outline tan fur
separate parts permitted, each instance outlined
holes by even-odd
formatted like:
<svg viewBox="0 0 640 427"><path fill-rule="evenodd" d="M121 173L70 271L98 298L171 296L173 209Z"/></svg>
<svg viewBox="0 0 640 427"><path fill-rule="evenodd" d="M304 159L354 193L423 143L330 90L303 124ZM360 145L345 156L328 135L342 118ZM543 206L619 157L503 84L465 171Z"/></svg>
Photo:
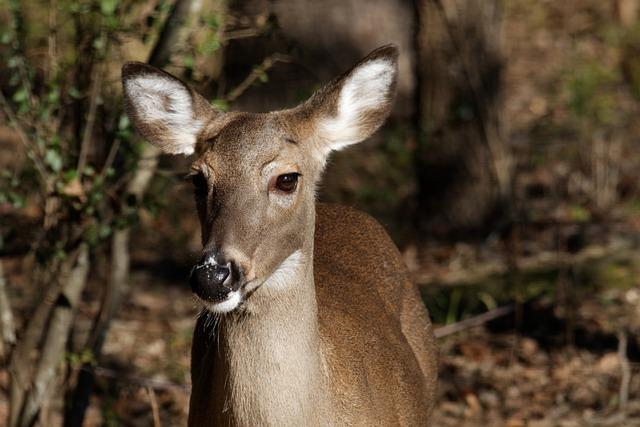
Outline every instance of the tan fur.
<svg viewBox="0 0 640 427"><path fill-rule="evenodd" d="M192 389L189 426L272 426L427 425L435 399L437 354L428 315L393 242L377 222L361 212L334 205L315 204L315 189L333 141L321 124L338 113L337 102L350 78L372 61L381 59L395 68L398 53L392 46L377 50L298 108L266 114L219 113L197 100L193 116L206 124L198 136L192 170L206 179L207 192L197 200L205 250L213 248L244 271L243 303L233 311L221 315L206 311L198 318L192 346ZM348 122L355 143L374 133L389 112L395 84L395 71L392 80L375 81L371 88L381 91L380 103L368 105ZM170 152L185 152L175 138L167 148L163 137L148 130L148 123L136 121L136 99L126 100L137 128L153 143ZM268 186L277 176L294 172L301 173L296 191L289 195L278 194ZM136 72L123 75L125 84ZM138 68L139 73L153 72L146 68Z"/></svg>

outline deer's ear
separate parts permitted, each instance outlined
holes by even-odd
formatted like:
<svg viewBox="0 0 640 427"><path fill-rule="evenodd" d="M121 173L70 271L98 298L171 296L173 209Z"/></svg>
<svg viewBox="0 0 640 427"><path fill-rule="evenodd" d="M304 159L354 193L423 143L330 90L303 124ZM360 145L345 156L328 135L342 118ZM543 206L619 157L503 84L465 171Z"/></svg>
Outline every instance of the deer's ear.
<svg viewBox="0 0 640 427"><path fill-rule="evenodd" d="M147 141L161 149L164 153L191 155L195 150L197 137L204 125L211 119L212 115L219 114L198 94L181 81L168 73L146 64L137 62L127 62L122 68L122 78L125 103L127 113L135 128Z"/></svg>
<svg viewBox="0 0 640 427"><path fill-rule="evenodd" d="M330 83L311 97L302 107L311 116L321 153L326 156L331 150L338 150L366 139L380 127L390 112L396 88L398 50L394 45L388 45L375 50L343 75Z"/></svg>

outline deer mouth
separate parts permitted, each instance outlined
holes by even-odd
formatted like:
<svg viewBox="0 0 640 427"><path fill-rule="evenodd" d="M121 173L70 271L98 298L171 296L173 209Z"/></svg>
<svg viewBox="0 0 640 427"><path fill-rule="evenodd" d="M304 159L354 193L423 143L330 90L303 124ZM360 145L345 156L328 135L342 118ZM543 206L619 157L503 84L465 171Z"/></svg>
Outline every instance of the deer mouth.
<svg viewBox="0 0 640 427"><path fill-rule="evenodd" d="M212 302L210 301L204 301L207 309L212 312L221 314L230 312L234 310L239 306L240 306L243 300L240 290L236 290L229 293L224 297L222 299L218 299Z"/></svg>

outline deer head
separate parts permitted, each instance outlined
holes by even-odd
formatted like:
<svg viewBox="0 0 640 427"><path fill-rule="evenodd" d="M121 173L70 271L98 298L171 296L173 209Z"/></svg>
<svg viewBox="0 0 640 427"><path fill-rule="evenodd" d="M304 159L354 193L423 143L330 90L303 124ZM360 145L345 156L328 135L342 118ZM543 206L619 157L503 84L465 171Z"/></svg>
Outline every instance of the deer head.
<svg viewBox="0 0 640 427"><path fill-rule="evenodd" d="M261 114L235 112L223 113L214 109L204 98L178 79L163 71L142 63L126 63L122 71L126 109L137 131L151 143L170 154L194 155L191 171L197 209L201 225L203 248L200 260L193 268L190 281L193 291L212 312L230 312L238 307L275 274L312 260L316 186L330 152L364 140L380 127L389 112L395 91L397 72L397 48L386 46L374 51L350 70L327 85L302 104L292 109ZM269 286L277 286L278 280L269 280Z"/></svg>

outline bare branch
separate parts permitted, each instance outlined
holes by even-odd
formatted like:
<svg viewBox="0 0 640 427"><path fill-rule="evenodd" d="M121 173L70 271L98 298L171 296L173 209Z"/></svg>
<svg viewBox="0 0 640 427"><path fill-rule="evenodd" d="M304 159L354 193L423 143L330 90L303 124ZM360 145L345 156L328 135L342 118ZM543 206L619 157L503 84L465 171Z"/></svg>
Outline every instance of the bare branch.
<svg viewBox="0 0 640 427"><path fill-rule="evenodd" d="M152 411L153 419L154 423L154 427L161 427L161 423L159 413L159 409L157 400L156 395L152 387L146 387L147 394L148 394Z"/></svg>
<svg viewBox="0 0 640 427"><path fill-rule="evenodd" d="M181 41L184 35L183 28L192 10L192 0L178 0L171 11L161 32L159 38L150 55L148 63L157 67L161 67L169 63L170 58ZM199 9L201 4L194 5Z"/></svg>
<svg viewBox="0 0 640 427"><path fill-rule="evenodd" d="M47 71L49 75L49 79L53 78L56 72L57 68L57 0L50 0L49 11L49 25L48 48L48 62Z"/></svg>
<svg viewBox="0 0 640 427"><path fill-rule="evenodd" d="M247 29L242 29L225 31L223 34L224 41L227 41L240 39L256 37L261 34L259 29L253 28L249 28Z"/></svg>
<svg viewBox="0 0 640 427"><path fill-rule="evenodd" d="M17 119L15 114L1 91L0 92L0 105L1 103L5 114L16 131L21 142L22 143L32 159L36 168L47 188L49 187L50 183L49 177L43 162L39 156L33 149L33 145L27 136L26 132Z"/></svg>
<svg viewBox="0 0 640 427"><path fill-rule="evenodd" d="M78 177L81 177L84 171L86 164L89 147L92 139L93 131L95 120L98 99L102 85L103 65L98 65L95 70L92 82L89 105L89 109L80 148L77 169Z"/></svg>
<svg viewBox="0 0 640 427"><path fill-rule="evenodd" d="M232 102L238 98L262 76L278 62L289 62L290 58L284 54L275 53L265 58L262 63L255 67L244 80L225 97L225 101Z"/></svg>
<svg viewBox="0 0 640 427"><path fill-rule="evenodd" d="M154 380L134 375L124 374L122 372L98 366L91 368L82 368L83 370L90 371L97 376L114 380L118 382L126 383L147 388L151 388L155 390L169 390L184 393L188 393L190 388L188 385L178 384L167 381Z"/></svg>
<svg viewBox="0 0 640 427"><path fill-rule="evenodd" d="M60 290L60 284L57 280L48 287L45 295L41 297L41 301L37 306L34 313L31 315L25 331L11 354L11 359L9 365L9 371L11 379L10 402L10 409L9 426L13 427L17 425L20 409L23 404L25 395L29 388L30 382L34 368L33 366L35 357L38 353L38 344L40 341L56 296Z"/></svg>
<svg viewBox="0 0 640 427"><path fill-rule="evenodd" d="M472 328L480 326L500 317L504 316L512 312L514 308L513 304L508 306L500 307L470 318L435 329L434 333L436 338L441 338Z"/></svg>
<svg viewBox="0 0 640 427"><path fill-rule="evenodd" d="M46 396L47 391L55 379L56 372L65 350L68 339L70 329L78 302L86 283L89 270L89 250L88 245L83 243L78 249L75 264L71 270L62 290L57 299L52 313L50 322L38 365L32 384L23 407L18 426L25 427L31 426L37 415Z"/></svg>
<svg viewBox="0 0 640 427"><path fill-rule="evenodd" d="M121 144L120 139L115 139L110 148L106 159L101 170L100 175L101 177L105 177L109 169L112 165Z"/></svg>
<svg viewBox="0 0 640 427"><path fill-rule="evenodd" d="M11 26L14 31L14 37L11 45L17 60L17 70L23 87L27 93L27 97L32 108L35 108L35 98L33 95L32 85L28 77L25 40L26 38L22 12L22 2L10 2L10 6Z"/></svg>
<svg viewBox="0 0 640 427"><path fill-rule="evenodd" d="M9 353L16 341L15 330L13 315L9 299L6 290L6 281L3 266L2 259L0 259L0 327L2 335L2 341L3 347L2 354L5 355Z"/></svg>
<svg viewBox="0 0 640 427"><path fill-rule="evenodd" d="M136 196L137 200L141 198L146 190L157 168L159 156L161 152L158 148L147 143L144 147L141 160L138 162L138 166L133 177L127 187L127 192Z"/></svg>
<svg viewBox="0 0 640 427"><path fill-rule="evenodd" d="M620 362L621 372L621 380L619 392L619 407L622 411L626 408L629 397L629 387L631 379L631 372L630 363L627 354L628 337L626 331L618 331L618 357Z"/></svg>

